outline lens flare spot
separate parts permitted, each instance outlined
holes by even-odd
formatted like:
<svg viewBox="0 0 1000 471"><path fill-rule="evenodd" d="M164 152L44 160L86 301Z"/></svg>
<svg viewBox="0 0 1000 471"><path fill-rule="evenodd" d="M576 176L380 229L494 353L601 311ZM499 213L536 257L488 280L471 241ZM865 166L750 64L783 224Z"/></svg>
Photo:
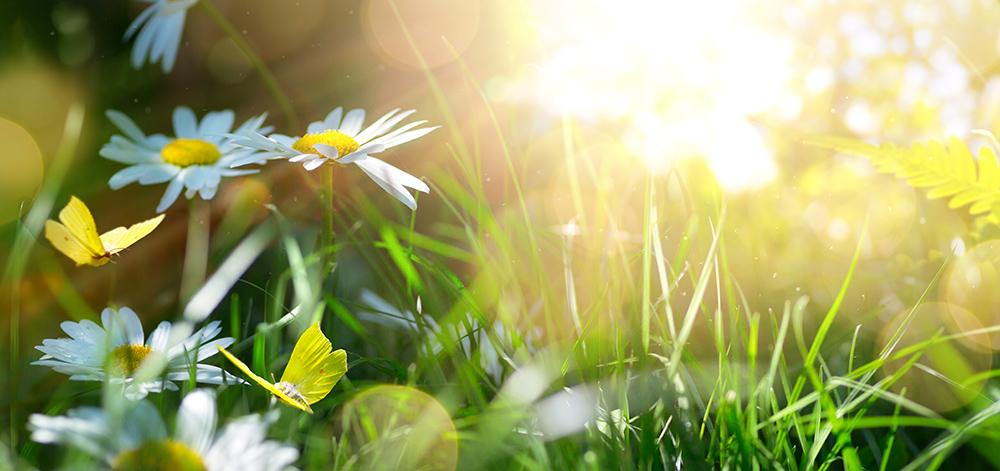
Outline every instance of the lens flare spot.
<svg viewBox="0 0 1000 471"><path fill-rule="evenodd" d="M363 30L371 48L381 53L392 63L411 69L419 69L423 67L422 63L429 67L435 67L449 63L469 47L479 30L480 18L480 0L394 0L367 0L362 6ZM419 56L413 50L419 51Z"/></svg>
<svg viewBox="0 0 1000 471"><path fill-rule="evenodd" d="M978 397L985 383L978 375L991 369L992 359L990 353L971 348L961 342L950 341L938 343L922 349L914 364L906 365L913 357L907 356L885 364L882 369L886 376L899 375L899 379L892 384L892 390L936 412L951 411L966 405ZM983 327L973 315L960 307L937 303L925 303L912 310L905 310L893 317L881 330L877 349L896 342L894 353L936 337L967 332ZM987 336L980 334L967 337L977 343L989 341Z"/></svg>
<svg viewBox="0 0 1000 471"><path fill-rule="evenodd" d="M458 454L456 430L448 412L431 396L414 388L392 385L385 385L372 388L358 395L344 406L342 414L343 430L350 431L342 438L348 442L355 455L360 469L417 469L450 471L456 469Z"/></svg>
<svg viewBox="0 0 1000 471"><path fill-rule="evenodd" d="M4 154L0 161L0 224L5 223L24 213L42 181L44 164L40 149L30 134L21 126L11 121L0 118L0 140L4 146Z"/></svg>
<svg viewBox="0 0 1000 471"><path fill-rule="evenodd" d="M959 256L946 271L942 285L943 297L949 304L960 307L974 317L980 326L990 326L1000 324L1000 241L987 241L976 246ZM963 339L964 343L975 348L989 350L1000 350L1000 334L991 334ZM956 323L960 319L953 315Z"/></svg>

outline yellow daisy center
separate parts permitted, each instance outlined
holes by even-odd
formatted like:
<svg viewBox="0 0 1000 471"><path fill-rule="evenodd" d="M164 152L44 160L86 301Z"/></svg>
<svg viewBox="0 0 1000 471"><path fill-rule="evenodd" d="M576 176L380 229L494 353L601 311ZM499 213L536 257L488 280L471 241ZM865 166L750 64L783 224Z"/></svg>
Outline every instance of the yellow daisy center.
<svg viewBox="0 0 1000 471"><path fill-rule="evenodd" d="M115 373L125 376L130 376L139 368L144 360L152 351L150 347L143 345L137 345L127 344L116 347L111 353L109 360L110 364L109 369Z"/></svg>
<svg viewBox="0 0 1000 471"><path fill-rule="evenodd" d="M340 157L345 156L355 151L360 147L357 141L353 138L337 130L326 130L321 132L306 134L293 143L292 148L304 154L319 154L314 146L318 144L328 145L337 149Z"/></svg>
<svg viewBox="0 0 1000 471"><path fill-rule="evenodd" d="M162 148L161 155L163 161L180 167L185 167L193 165L209 165L215 163L221 156L219 149L212 143L200 139L180 138L172 141Z"/></svg>
<svg viewBox="0 0 1000 471"><path fill-rule="evenodd" d="M143 443L137 448L119 454L115 459L112 465L113 471L207 471L207 468L200 456L186 445L170 439L159 441L148 441Z"/></svg>

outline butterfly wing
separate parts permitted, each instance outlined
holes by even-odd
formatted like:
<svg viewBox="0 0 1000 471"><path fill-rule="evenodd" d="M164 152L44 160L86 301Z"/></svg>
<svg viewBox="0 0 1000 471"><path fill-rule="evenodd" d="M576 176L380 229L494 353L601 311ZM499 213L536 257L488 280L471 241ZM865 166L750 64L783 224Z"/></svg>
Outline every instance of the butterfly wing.
<svg viewBox="0 0 1000 471"><path fill-rule="evenodd" d="M58 222L51 220L47 220L45 226L45 237L56 249L74 261L77 266L88 264L95 264L97 259L95 259L94 254L75 237L70 233L66 226Z"/></svg>
<svg viewBox="0 0 1000 471"><path fill-rule="evenodd" d="M347 371L346 354L344 350L332 351L332 344L322 333L318 323L314 323L304 332L295 345L290 359L282 376L281 381L292 384L305 399L308 404L312 404L322 399L329 394L333 387Z"/></svg>
<svg viewBox="0 0 1000 471"><path fill-rule="evenodd" d="M101 241L111 254L116 254L127 248L148 235L162 222L164 215L134 224L127 228L119 227L105 233L100 236Z"/></svg>
<svg viewBox="0 0 1000 471"><path fill-rule="evenodd" d="M259 385L287 404L311 414L312 410L308 405L294 400L285 394L271 383L265 379L253 373L249 367L221 346L217 346L218 350L232 363L246 375Z"/></svg>
<svg viewBox="0 0 1000 471"><path fill-rule="evenodd" d="M73 237L88 251L95 256L101 256L106 252L96 228L94 220L91 213L85 204L80 200L74 196L64 208L59 212L59 219Z"/></svg>

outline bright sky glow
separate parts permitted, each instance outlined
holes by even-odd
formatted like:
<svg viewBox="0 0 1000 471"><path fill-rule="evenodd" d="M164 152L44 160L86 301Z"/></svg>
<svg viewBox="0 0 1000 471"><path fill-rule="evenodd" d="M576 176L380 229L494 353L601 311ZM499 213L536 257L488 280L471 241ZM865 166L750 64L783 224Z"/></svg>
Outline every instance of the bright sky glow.
<svg viewBox="0 0 1000 471"><path fill-rule="evenodd" d="M691 2L652 0L550 0L535 2L539 37L545 57L521 87L523 96L556 116L573 116L583 124L622 123L627 149L644 160L653 171L665 170L677 159L704 157L725 189L736 191L761 186L777 175L773 155L761 130L750 122L757 115L778 111L786 99L790 77L791 43L754 23L756 7L743 0L711 0Z"/></svg>

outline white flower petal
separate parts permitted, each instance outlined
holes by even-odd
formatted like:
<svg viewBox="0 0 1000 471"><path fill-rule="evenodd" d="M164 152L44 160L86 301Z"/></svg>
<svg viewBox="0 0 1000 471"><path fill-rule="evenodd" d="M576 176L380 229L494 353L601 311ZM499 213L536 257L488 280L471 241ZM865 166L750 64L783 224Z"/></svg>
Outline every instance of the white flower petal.
<svg viewBox="0 0 1000 471"><path fill-rule="evenodd" d="M307 128L307 133L318 133L323 131L327 129L323 121L317 121L309 124Z"/></svg>
<svg viewBox="0 0 1000 471"><path fill-rule="evenodd" d="M184 181L185 169L180 172L170 183L167 188L156 209L157 213L162 213L174 203L180 194L184 186Z"/></svg>
<svg viewBox="0 0 1000 471"><path fill-rule="evenodd" d="M140 68L148 57L153 40L158 36L163 25L162 19L157 15L151 18L139 32L137 36L131 52L131 62L134 68Z"/></svg>
<svg viewBox="0 0 1000 471"><path fill-rule="evenodd" d="M135 404L127 413L122 425L124 429L121 431L120 440L124 442L122 448L126 449L133 448L146 441L155 440L162 440L167 438L167 433L166 428L160 415L154 407L147 402L143 401Z"/></svg>
<svg viewBox="0 0 1000 471"><path fill-rule="evenodd" d="M110 429L105 414L99 408L87 407L70 411L69 416L58 416L52 417L41 414L33 414L29 417L27 427L31 434L31 439L36 442L50 444L70 444L93 456L102 456L114 451L107 448Z"/></svg>
<svg viewBox="0 0 1000 471"><path fill-rule="evenodd" d="M185 13L180 13L167 20L162 37L162 59L161 64L163 72L167 73L171 71L174 65L179 48L186 17Z"/></svg>
<svg viewBox="0 0 1000 471"><path fill-rule="evenodd" d="M124 39L130 39L147 20L149 20L152 15L157 13L161 9L161 4L157 3L153 3L139 14L128 27L124 35Z"/></svg>
<svg viewBox="0 0 1000 471"><path fill-rule="evenodd" d="M385 115L356 136L357 142L363 144L387 132L403 120L413 114L417 110L408 110L393 116L399 109L397 109Z"/></svg>
<svg viewBox="0 0 1000 471"><path fill-rule="evenodd" d="M183 400L178 411L174 437L182 443L186 444L202 456L209 451L215 431L217 418L215 400L213 394L207 390L199 389L188 394Z"/></svg>
<svg viewBox="0 0 1000 471"><path fill-rule="evenodd" d="M167 342L173 325L169 322L164 321L159 324L149 336L145 344L154 351L166 353Z"/></svg>
<svg viewBox="0 0 1000 471"><path fill-rule="evenodd" d="M324 144L317 144L313 146L315 150L319 151L321 155L322 155L328 158L335 159L339 156L339 150L335 147Z"/></svg>
<svg viewBox="0 0 1000 471"><path fill-rule="evenodd" d="M233 110L224 110L222 111L210 112L203 117L198 130L199 134L203 136L211 136L215 135L220 136L227 133L231 130L235 120L235 116Z"/></svg>
<svg viewBox="0 0 1000 471"><path fill-rule="evenodd" d="M134 345L144 345L144 334L141 322L137 315L131 308L125 307L120 307L117 314L124 324L127 343Z"/></svg>
<svg viewBox="0 0 1000 471"><path fill-rule="evenodd" d="M326 158L315 158L317 159L308 160L304 162L303 167L308 171L312 171L322 166L327 160Z"/></svg>
<svg viewBox="0 0 1000 471"><path fill-rule="evenodd" d="M177 137L188 138L198 138L197 131L197 120L193 111L189 108L185 106L180 106L174 109L172 119L175 133Z"/></svg>
<svg viewBox="0 0 1000 471"><path fill-rule="evenodd" d="M385 146L385 148L390 148L419 138L437 129L440 126L434 126L436 127L423 128L403 133L390 138L384 137L378 139L372 143L376 142Z"/></svg>
<svg viewBox="0 0 1000 471"><path fill-rule="evenodd" d="M410 193L406 191L402 182L407 177L414 179L416 178L376 158L369 157L354 163L365 172L380 187L412 210L416 209L416 202L414 198Z"/></svg>
<svg viewBox="0 0 1000 471"><path fill-rule="evenodd" d="M115 173L109 180L108 184L111 189L117 190L127 185L138 181L141 184L156 184L166 182L175 176L181 169L169 164L140 164L127 167Z"/></svg>
<svg viewBox="0 0 1000 471"><path fill-rule="evenodd" d="M146 139L146 137L139 127L125 114L116 110L107 110L105 114L110 121L129 138L135 141L142 141Z"/></svg>
<svg viewBox="0 0 1000 471"><path fill-rule="evenodd" d="M341 132L349 136L353 137L361 130L366 112L362 108L357 108L349 111L345 116L339 128Z"/></svg>
<svg viewBox="0 0 1000 471"><path fill-rule="evenodd" d="M334 130L339 129L341 124L341 119L343 112L343 107L338 107L333 110L325 117L323 121L325 129Z"/></svg>

